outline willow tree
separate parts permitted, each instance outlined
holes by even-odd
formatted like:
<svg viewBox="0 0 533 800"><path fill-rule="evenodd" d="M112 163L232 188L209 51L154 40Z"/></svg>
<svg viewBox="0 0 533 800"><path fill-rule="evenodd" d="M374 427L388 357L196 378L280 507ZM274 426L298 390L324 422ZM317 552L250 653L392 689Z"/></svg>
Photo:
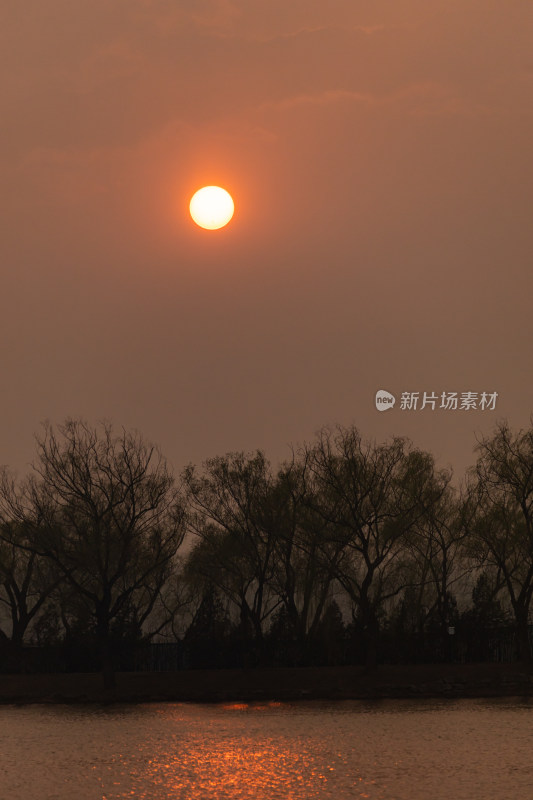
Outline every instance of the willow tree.
<svg viewBox="0 0 533 800"><path fill-rule="evenodd" d="M92 427L80 420L68 420L56 429L50 424L45 425L43 435L37 438L37 457L31 474L20 486L4 476L1 493L1 504L3 515L24 525L26 530L31 530L31 550L50 561L69 584L75 596L86 608L93 625L101 655L105 687L114 686L111 652L112 623L132 614L139 629L148 618L172 569L173 559L184 537L184 508L174 484L173 476L158 449L145 442L139 434L125 431L115 434L110 423Z"/></svg>

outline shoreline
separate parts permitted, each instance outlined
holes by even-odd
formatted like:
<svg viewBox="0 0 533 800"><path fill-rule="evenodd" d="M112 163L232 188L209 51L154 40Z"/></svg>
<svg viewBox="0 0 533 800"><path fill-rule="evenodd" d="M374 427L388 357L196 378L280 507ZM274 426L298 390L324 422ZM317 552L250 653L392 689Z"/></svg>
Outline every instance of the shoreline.
<svg viewBox="0 0 533 800"><path fill-rule="evenodd" d="M528 698L533 697L533 674L528 672L523 664L477 664L380 665L372 672L360 667L319 667L201 670L186 670L175 672L117 673L115 690L103 690L101 674L88 673L7 675L0 676L0 705L55 704L92 704L170 702L211 703L246 702L294 702L300 700L325 700L438 699L519 697Z"/></svg>

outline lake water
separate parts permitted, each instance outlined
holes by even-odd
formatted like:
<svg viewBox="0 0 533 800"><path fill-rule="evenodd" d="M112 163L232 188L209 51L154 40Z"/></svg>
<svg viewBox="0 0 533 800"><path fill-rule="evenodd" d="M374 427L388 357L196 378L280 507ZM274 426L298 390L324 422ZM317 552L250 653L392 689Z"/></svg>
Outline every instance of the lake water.
<svg viewBox="0 0 533 800"><path fill-rule="evenodd" d="M152 704L104 708L61 706L0 707L0 797L4 800L156 800L184 798L188 800L289 800L366 798L373 800L524 800L533 799L533 706L517 700L467 701L387 701L371 704L353 701L336 703L191 705L183 704Z"/></svg>

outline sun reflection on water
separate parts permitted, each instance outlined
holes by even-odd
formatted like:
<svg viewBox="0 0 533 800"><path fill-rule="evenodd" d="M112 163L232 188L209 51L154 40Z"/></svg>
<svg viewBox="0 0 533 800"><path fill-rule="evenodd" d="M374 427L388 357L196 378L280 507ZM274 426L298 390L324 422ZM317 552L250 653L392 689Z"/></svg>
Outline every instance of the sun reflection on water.
<svg viewBox="0 0 533 800"><path fill-rule="evenodd" d="M4 735L0 734L3 757L0 775L0 799L32 800L36 797L57 800L220 800L421 800L487 800L494 786L506 786L503 795L519 800L530 800L533 772L530 753L533 742L529 707L506 708L468 701L453 703L396 702L370 706L354 703L320 704L228 703L224 705L150 705L109 709L36 707L3 709Z"/></svg>
<svg viewBox="0 0 533 800"><path fill-rule="evenodd" d="M286 728L286 720L283 714L284 704L278 702L258 703L231 702L219 705L206 713L203 725L192 725L183 706L168 706L162 711L170 735L166 746L160 745L157 755L148 760L139 776L139 785L151 784L151 791L137 794L138 800L152 800L154 796L170 798L233 800L263 799L298 800L334 796L334 791L328 792L326 787L337 766L342 763L341 755L333 751L328 754L328 764L316 755L316 740L313 744L314 752L310 750L307 736L303 734L295 739ZM177 742L179 728L185 724L188 728L186 741ZM278 719L271 718L267 730L264 725L264 714L274 714ZM353 797L364 796L356 790ZM359 776L354 774L354 785Z"/></svg>

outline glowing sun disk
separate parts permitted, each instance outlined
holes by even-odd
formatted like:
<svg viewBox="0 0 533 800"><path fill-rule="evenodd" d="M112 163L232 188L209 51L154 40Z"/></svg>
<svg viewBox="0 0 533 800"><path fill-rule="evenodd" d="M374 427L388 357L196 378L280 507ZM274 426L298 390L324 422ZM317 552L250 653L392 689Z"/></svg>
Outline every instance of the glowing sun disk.
<svg viewBox="0 0 533 800"><path fill-rule="evenodd" d="M214 230L224 227L231 219L234 213L234 205L232 197L227 191L220 187L216 186L207 186L198 190L193 196L190 202L189 208L192 219L199 226L205 229Z"/></svg>

